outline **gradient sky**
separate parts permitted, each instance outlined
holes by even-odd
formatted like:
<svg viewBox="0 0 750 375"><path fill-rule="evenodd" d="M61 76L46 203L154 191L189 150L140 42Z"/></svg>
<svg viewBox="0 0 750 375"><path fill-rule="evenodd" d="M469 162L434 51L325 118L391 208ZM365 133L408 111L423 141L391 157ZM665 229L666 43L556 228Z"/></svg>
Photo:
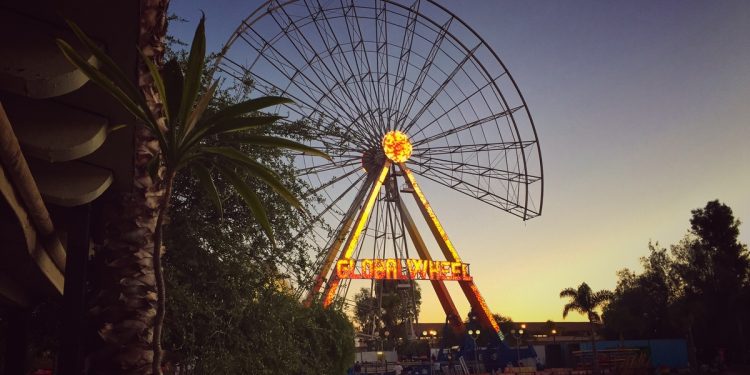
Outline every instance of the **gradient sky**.
<svg viewBox="0 0 750 375"><path fill-rule="evenodd" d="M676 243L689 229L690 210L717 198L732 207L736 217L750 221L750 1L650 1L513 1L439 1L470 25L494 48L518 83L537 126L545 170L545 203L543 215L525 223L506 213L445 190L426 191L431 202L463 259L472 264L472 273L490 308L517 321L562 320L560 290L586 282L594 289L614 289L617 270L625 267L640 270L638 258L647 254L649 239L665 245ZM170 25L172 34L189 41L201 10L206 13L209 50L218 50L239 23L259 5L261 1L172 0L171 11L191 22ZM423 321L442 321L445 317L428 283L423 285ZM469 308L456 284L449 287L462 314ZM740 238L743 243L750 243L750 228L743 223ZM567 320L579 321L585 318L572 314Z"/></svg>

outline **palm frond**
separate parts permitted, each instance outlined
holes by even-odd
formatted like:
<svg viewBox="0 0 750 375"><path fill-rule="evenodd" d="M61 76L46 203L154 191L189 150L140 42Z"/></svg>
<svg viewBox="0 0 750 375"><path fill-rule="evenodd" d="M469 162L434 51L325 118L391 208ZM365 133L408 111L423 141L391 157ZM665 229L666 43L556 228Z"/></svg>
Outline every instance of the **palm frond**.
<svg viewBox="0 0 750 375"><path fill-rule="evenodd" d="M78 39L85 45L94 56L99 63L98 65L100 70L113 81L113 83L117 86L129 97L136 100L137 104L142 108L146 108L145 98L141 95L140 91L132 81L132 79L121 70L110 56L109 56L72 21L66 19L65 21Z"/></svg>
<svg viewBox="0 0 750 375"><path fill-rule="evenodd" d="M230 147L203 147L199 150L203 152L219 155L233 162L239 163L243 169L261 180L275 191L290 204L297 208L301 208L301 204L295 196L278 180L278 176L271 170L267 167L259 163L238 150Z"/></svg>
<svg viewBox="0 0 750 375"><path fill-rule="evenodd" d="M214 124L198 123L195 130L190 133L182 143L182 148L185 152L194 147L202 140L207 137L223 133L237 132L270 125L283 117L277 116L255 116L251 117L243 117L226 119Z"/></svg>
<svg viewBox="0 0 750 375"><path fill-rule="evenodd" d="M563 313L563 318L566 318L569 312L572 311L579 312L583 313L584 312L581 307L580 305L575 302L570 302L564 306Z"/></svg>
<svg viewBox="0 0 750 375"><path fill-rule="evenodd" d="M220 196L208 169L202 163L196 162L191 165L191 169L192 169L202 187L222 217L223 217L223 211L222 202Z"/></svg>
<svg viewBox="0 0 750 375"><path fill-rule="evenodd" d="M119 102L134 116L148 125L153 126L154 123L150 115L129 96L119 87L115 84L111 78L89 63L66 42L58 38L56 42L64 55L73 65L82 70L87 77L93 82L105 90L109 94L113 96Z"/></svg>
<svg viewBox="0 0 750 375"><path fill-rule="evenodd" d="M148 69L153 81L153 83L162 102L162 112L169 123L170 115L169 117L170 111L168 105L167 94L162 76L158 68L151 59L147 56L141 51L139 52Z"/></svg>
<svg viewBox="0 0 750 375"><path fill-rule="evenodd" d="M592 295L591 299L593 305L597 306L606 302L610 300L614 297L614 295L611 291L607 290L603 290L596 292Z"/></svg>
<svg viewBox="0 0 750 375"><path fill-rule="evenodd" d="M203 15L200 20L195 32L188 59L187 69L185 73L184 86L181 99L180 110L176 121L183 126L186 122L200 89L201 77L203 73L205 61L206 40L205 35L205 15Z"/></svg>
<svg viewBox="0 0 750 375"><path fill-rule="evenodd" d="M184 89L184 77L180 66L176 59L171 59L164 64L161 72L161 76L164 82L166 97L161 99L166 103L170 116L170 120L177 117L181 110L180 104L182 97L182 93ZM177 124L170 124L171 126L175 126Z"/></svg>
<svg viewBox="0 0 750 375"><path fill-rule="evenodd" d="M572 288L566 288L561 291L559 296L561 297L559 298L564 298L566 297L573 298L575 299L578 295L576 290Z"/></svg>
<svg viewBox="0 0 750 375"><path fill-rule="evenodd" d="M219 81L217 80L209 87L198 102L194 109L188 116L187 122L184 126L181 139L184 139L192 130L196 124L198 120L202 117L210 102L213 99L214 93L218 85Z"/></svg>
<svg viewBox="0 0 750 375"><path fill-rule="evenodd" d="M282 138L270 136L250 135L246 135L235 138L238 142L252 145L279 148L284 148L301 152L308 155L322 157L330 161L333 160L326 153L314 148L297 142Z"/></svg>
<svg viewBox="0 0 750 375"><path fill-rule="evenodd" d="M275 96L266 96L264 97L256 98L235 104L226 108L207 118L202 121L203 124L214 124L229 119L234 118L253 112L259 111L262 109L281 104L294 103L291 99Z"/></svg>

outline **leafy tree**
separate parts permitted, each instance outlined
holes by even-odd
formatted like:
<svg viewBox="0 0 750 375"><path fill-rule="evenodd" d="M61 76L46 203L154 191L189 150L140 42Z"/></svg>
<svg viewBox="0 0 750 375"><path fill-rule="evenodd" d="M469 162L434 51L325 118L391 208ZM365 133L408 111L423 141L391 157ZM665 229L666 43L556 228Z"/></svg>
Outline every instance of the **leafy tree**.
<svg viewBox="0 0 750 375"><path fill-rule="evenodd" d="M677 336L681 330L679 326L675 324L672 314L672 305L675 300L679 281L674 272L674 261L668 252L666 248L660 247L658 243L649 243L649 256L640 258L644 271L639 275L625 268L618 272L618 282L612 298L602 312L606 323L605 333L612 338L669 338Z"/></svg>
<svg viewBox="0 0 750 375"><path fill-rule="evenodd" d="M626 269L618 271L618 284L612 300L604 309L607 335L634 338L662 338L683 336L687 338L691 363L714 362L720 349L728 350L728 362L743 363L747 351L744 336L745 328L750 324L749 267L747 246L738 242L740 221L734 218L730 208L718 201L709 201L705 207L693 210L688 234L668 251L657 244L649 244L650 254L642 259L643 272L639 274Z"/></svg>
<svg viewBox="0 0 750 375"><path fill-rule="evenodd" d="M511 330L516 329L515 325L511 317L502 315L498 313L493 313L493 317L498 324L507 344L511 346L515 346L517 345L515 337L511 334Z"/></svg>
<svg viewBox="0 0 750 375"><path fill-rule="evenodd" d="M381 334L385 331L389 331L389 340L396 340L400 337L405 339L410 333L408 323L418 316L421 304L421 291L417 283L412 283L413 288L402 289L398 287L399 282L394 280L379 280L374 283L374 295L368 288L361 288L354 298L354 319L361 331L370 334L377 332Z"/></svg>
<svg viewBox="0 0 750 375"><path fill-rule="evenodd" d="M564 306L563 313L563 318L567 317L568 313L572 311L578 312L587 316L589 321L591 336L593 355L593 373L599 374L599 366L596 345L596 331L595 324L601 323L601 319L596 310L601 307L612 298L612 292L605 290L594 292L584 281L577 289L569 288L563 289L560 293L560 298L569 298L569 302Z"/></svg>
<svg viewBox="0 0 750 375"><path fill-rule="evenodd" d="M278 97L263 97L236 104L211 115L205 113L218 85L217 80L201 95L201 80L204 74L205 54L204 18L201 18L194 37L188 59L187 70L184 75L175 59L168 62L162 71L148 58L143 59L150 71L159 100L160 112L154 113L153 107L123 71L87 36L76 25L70 24L78 39L91 50L101 66L92 65L66 42L58 39L58 44L66 57L93 81L111 95L145 126L157 139L160 151L151 161L150 176L152 180L159 180L165 191L159 205L153 240L152 258L157 290L155 298L157 305L156 317L153 321L153 349L152 372L160 375L162 355L161 340L163 323L166 310L165 284L161 265L163 223L170 207L175 178L183 169L191 169L198 177L212 202L222 211L222 201L211 174L211 170L218 171L240 195L273 244L274 238L267 213L259 196L238 173L238 169L270 186L292 206L301 207L299 201L278 179L277 175L268 167L249 157L235 146L214 146L206 142L226 134L242 132L274 123L280 116L247 115L275 105L291 102L287 99ZM313 155L327 157L324 153L287 139L253 134L232 139L237 143L259 146L289 148Z"/></svg>
<svg viewBox="0 0 750 375"><path fill-rule="evenodd" d="M692 210L689 234L677 245L673 246L672 251L675 261L675 271L680 279L679 301L675 304L683 310L684 324L688 327L691 341L697 343L700 360L708 361L715 357L718 347L729 351L730 356L729 360L735 362L744 362L746 354L745 330L750 312L747 298L750 270L747 246L738 241L740 221L734 217L731 208L715 199L707 203L705 207Z"/></svg>

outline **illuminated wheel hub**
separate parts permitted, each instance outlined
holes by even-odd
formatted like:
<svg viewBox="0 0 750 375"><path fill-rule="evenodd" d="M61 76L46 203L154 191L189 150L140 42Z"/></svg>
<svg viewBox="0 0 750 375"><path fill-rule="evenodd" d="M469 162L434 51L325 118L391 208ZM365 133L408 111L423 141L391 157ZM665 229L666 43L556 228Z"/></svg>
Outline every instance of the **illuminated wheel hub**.
<svg viewBox="0 0 750 375"><path fill-rule="evenodd" d="M400 131L395 130L386 133L382 141L383 152L388 159L396 163L402 163L408 160L412 153L413 148L407 135Z"/></svg>

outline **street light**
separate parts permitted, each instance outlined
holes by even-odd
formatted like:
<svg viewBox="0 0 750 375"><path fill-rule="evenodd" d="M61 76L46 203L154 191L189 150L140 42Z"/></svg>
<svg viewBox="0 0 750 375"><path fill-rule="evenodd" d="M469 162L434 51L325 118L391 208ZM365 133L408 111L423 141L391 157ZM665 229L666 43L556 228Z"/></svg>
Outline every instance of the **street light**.
<svg viewBox="0 0 750 375"><path fill-rule="evenodd" d="M521 329L517 331L513 329L512 328L511 333L516 340L517 361L516 365L520 367L520 350L519 346L520 342L520 339L523 334L524 331L525 330ZM521 327L525 329L525 324L522 324Z"/></svg>
<svg viewBox="0 0 750 375"><path fill-rule="evenodd" d="M556 336L557 332L556 329L552 329L551 332L553 339L553 343L557 342L556 341Z"/></svg>
<svg viewBox="0 0 750 375"><path fill-rule="evenodd" d="M387 356L384 356L385 362L384 360L385 366L385 372L387 373L388 370L387 365L388 367ZM386 330L387 331L384 331L385 340L388 340L388 338L390 334L390 332ZM382 351L382 346L381 349Z"/></svg>
<svg viewBox="0 0 750 375"><path fill-rule="evenodd" d="M432 345L432 340L436 337L437 333L437 331L433 330L428 331L426 331L428 330L422 331L422 336L427 340L429 349L428 353L430 368L430 375L434 374L433 373L433 368L434 366L432 358L432 351L431 353Z"/></svg>
<svg viewBox="0 0 750 375"><path fill-rule="evenodd" d="M475 362L474 369L475 373L478 373L479 369L478 362L477 340L481 332L478 328L473 330L471 329L467 331L470 337L471 337L474 342L474 346Z"/></svg>

